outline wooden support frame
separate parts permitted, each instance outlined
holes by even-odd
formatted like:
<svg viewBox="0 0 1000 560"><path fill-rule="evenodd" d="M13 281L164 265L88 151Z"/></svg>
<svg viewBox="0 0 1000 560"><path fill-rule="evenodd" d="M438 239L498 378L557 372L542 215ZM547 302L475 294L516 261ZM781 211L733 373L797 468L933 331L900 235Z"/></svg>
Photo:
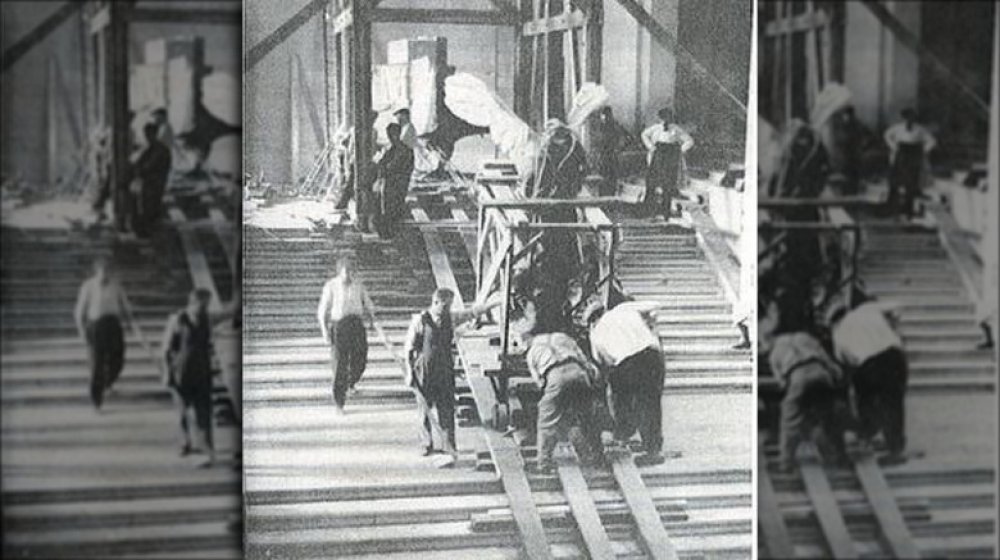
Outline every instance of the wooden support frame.
<svg viewBox="0 0 1000 560"><path fill-rule="evenodd" d="M448 9L377 8L371 10L368 16L370 22L397 22L465 25L507 26L520 24L520 18L514 13L492 10Z"/></svg>
<svg viewBox="0 0 1000 560"><path fill-rule="evenodd" d="M71 17L81 9L84 3L75 1L67 1L58 9L42 21L11 46L3 50L2 57L2 73L6 71Z"/></svg>

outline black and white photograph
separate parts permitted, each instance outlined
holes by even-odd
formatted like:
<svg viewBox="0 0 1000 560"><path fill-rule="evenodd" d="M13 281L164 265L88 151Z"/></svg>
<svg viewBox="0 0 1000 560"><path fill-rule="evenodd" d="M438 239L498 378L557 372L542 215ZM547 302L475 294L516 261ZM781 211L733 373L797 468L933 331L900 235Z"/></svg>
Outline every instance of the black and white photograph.
<svg viewBox="0 0 1000 560"><path fill-rule="evenodd" d="M240 197L241 183L241 3L237 1L6 1L2 3L2 333L2 434L2 558L242 558L241 429Z"/></svg>
<svg viewBox="0 0 1000 560"><path fill-rule="evenodd" d="M247 558L751 558L753 550L753 464L756 186L746 178L753 33L753 2L725 0L303 0L283 2L245 1L244 146L244 472Z"/></svg>
<svg viewBox="0 0 1000 560"><path fill-rule="evenodd" d="M1000 5L992 1L864 1L764 1L758 3L758 341L758 558L997 558L997 267Z"/></svg>

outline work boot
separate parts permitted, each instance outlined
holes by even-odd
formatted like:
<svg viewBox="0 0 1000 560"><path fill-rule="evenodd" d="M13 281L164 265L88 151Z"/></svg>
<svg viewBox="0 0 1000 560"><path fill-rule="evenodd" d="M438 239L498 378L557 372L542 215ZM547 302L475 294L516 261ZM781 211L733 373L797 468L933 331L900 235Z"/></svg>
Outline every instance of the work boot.
<svg viewBox="0 0 1000 560"><path fill-rule="evenodd" d="M529 466L526 470L530 474L549 476L555 474L555 464L551 461L541 461Z"/></svg>

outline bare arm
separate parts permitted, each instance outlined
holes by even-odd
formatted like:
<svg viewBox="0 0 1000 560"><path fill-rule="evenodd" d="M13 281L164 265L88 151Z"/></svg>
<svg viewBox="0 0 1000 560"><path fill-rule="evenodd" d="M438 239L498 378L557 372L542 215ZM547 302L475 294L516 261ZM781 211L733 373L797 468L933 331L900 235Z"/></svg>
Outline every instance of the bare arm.
<svg viewBox="0 0 1000 560"><path fill-rule="evenodd" d="M163 333L163 337L161 343L161 357L164 367L161 368L162 382L166 385L170 384L171 353L172 353L171 343L177 328L178 318L175 314L170 316Z"/></svg>
<svg viewBox="0 0 1000 560"><path fill-rule="evenodd" d="M324 340L328 338L328 335L326 321L332 301L332 287L328 281L323 287L320 301L317 310L317 320Z"/></svg>
<svg viewBox="0 0 1000 560"><path fill-rule="evenodd" d="M937 144L937 140L931 132L924 127L922 131L924 150L924 154L928 153L934 149Z"/></svg>
<svg viewBox="0 0 1000 560"><path fill-rule="evenodd" d="M135 320L132 306L124 287L120 281L116 281L116 287L120 303L122 307L124 315L130 327L134 328L138 328L138 324Z"/></svg>
<svg viewBox="0 0 1000 560"><path fill-rule="evenodd" d="M693 147L695 143L693 137L686 131L678 125L675 129L679 138L681 141L681 151L684 153L688 152Z"/></svg>
<svg viewBox="0 0 1000 560"><path fill-rule="evenodd" d="M90 292L90 280L83 282L79 290L77 300L74 311L74 318L80 338L85 338L85 311L89 302Z"/></svg>
<svg viewBox="0 0 1000 560"><path fill-rule="evenodd" d="M655 143L653 140L653 136L655 133L657 125L654 125L647 128L641 133L640 138L643 144L648 151L652 151L655 147Z"/></svg>
<svg viewBox="0 0 1000 560"><path fill-rule="evenodd" d="M362 304L369 317L371 329L374 329L376 324L375 307L373 302L364 286L360 285L362 300Z"/></svg>

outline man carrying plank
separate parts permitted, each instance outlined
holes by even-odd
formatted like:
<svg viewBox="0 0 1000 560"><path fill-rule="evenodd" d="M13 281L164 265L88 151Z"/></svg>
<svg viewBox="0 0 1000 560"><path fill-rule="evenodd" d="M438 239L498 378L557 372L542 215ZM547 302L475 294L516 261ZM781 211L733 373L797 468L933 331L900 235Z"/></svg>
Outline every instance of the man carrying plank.
<svg viewBox="0 0 1000 560"><path fill-rule="evenodd" d="M438 288L433 295L431 305L427 310L413 315L404 346L407 365L406 382L413 390L417 403L420 423L419 436L425 457L438 451L434 446L433 431L438 432L442 450L451 456L451 460L441 466L452 466L457 459L454 412L455 404L455 376L452 349L456 326L487 312L500 304L499 299L483 304L473 305L470 309L454 311L450 308L456 295L449 288Z"/></svg>

